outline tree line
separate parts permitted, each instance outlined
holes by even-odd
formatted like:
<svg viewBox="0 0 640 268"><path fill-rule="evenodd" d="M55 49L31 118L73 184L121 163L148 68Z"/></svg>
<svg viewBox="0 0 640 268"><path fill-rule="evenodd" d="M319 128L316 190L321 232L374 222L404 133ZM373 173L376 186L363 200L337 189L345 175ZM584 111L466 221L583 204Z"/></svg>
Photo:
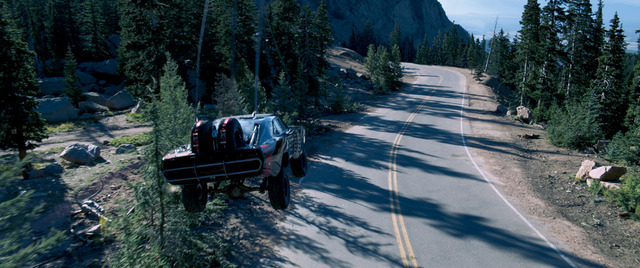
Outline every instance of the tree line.
<svg viewBox="0 0 640 268"><path fill-rule="evenodd" d="M612 140L616 143L637 143L639 120L638 112L640 67L638 65L638 56L626 52L627 45L618 13L606 23L603 17L604 2L600 0L594 10L589 0L575 0L571 1L549 0L543 8L536 0L529 0L525 7L521 21L521 31L512 39L501 30L490 42L491 52L487 72L497 75L502 83L515 90L517 97L517 105L522 105L532 108L535 121L548 123L549 137L554 144L571 148L584 149L593 145L599 140L604 139ZM640 159L638 152L632 152L622 158L626 161L637 164Z"/></svg>

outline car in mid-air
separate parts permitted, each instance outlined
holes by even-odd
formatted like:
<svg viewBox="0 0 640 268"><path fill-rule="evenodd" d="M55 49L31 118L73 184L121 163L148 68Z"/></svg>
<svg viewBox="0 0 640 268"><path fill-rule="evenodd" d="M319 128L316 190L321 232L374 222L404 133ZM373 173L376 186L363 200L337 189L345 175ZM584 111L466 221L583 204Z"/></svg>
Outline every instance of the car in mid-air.
<svg viewBox="0 0 640 268"><path fill-rule="evenodd" d="M210 193L226 193L232 198L238 198L251 191L268 192L269 200L272 207L278 210L287 208L290 202L290 186L289 179L285 174L285 168L290 167L292 174L296 177L305 177L307 168L307 161L304 149L305 139L305 131L303 127L288 127L278 116L271 114L256 114L220 118L213 120L202 119L197 121L191 129L191 144L162 157L162 174L168 183L182 186L182 198L185 209L189 212L200 212L204 210ZM246 185L247 178L263 177L259 186Z"/></svg>

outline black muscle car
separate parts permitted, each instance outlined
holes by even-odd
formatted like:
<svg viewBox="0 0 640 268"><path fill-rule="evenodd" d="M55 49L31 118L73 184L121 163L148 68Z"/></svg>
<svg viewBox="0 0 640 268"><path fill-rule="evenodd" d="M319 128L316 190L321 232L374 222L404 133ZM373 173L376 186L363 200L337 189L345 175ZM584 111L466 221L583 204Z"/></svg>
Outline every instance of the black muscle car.
<svg viewBox="0 0 640 268"><path fill-rule="evenodd" d="M168 182L175 185L182 185L182 198L185 209L190 212L200 212L204 210L210 193L226 193L232 198L237 198L250 191L268 191L270 203L274 209L285 209L289 206L290 196L289 180L283 170L290 165L293 175L297 177L305 177L307 165L304 149L305 132L303 127L289 127L277 116L269 114L261 115L247 115L221 118L212 121L200 120L191 128L191 145L184 149L179 149L163 157L162 173ZM260 187L245 186L245 178L263 177ZM222 181L229 182L221 186Z"/></svg>

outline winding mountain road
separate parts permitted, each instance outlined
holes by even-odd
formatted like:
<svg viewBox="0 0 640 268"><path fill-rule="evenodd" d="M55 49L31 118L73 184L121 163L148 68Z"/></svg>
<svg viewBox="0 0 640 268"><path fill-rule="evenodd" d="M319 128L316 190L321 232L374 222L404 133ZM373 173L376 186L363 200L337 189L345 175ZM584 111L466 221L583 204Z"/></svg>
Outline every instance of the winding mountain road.
<svg viewBox="0 0 640 268"><path fill-rule="evenodd" d="M301 190L295 194L285 220L280 226L285 234L278 246L279 255L270 260L264 260L264 266L295 267L575 267L573 257L558 249L505 199L483 172L481 160L469 151L469 127L463 107L468 99L464 77L457 72L437 67L405 64L405 71L417 77L416 81L359 121L357 125L349 129L332 149L312 161L307 175L300 183Z"/></svg>

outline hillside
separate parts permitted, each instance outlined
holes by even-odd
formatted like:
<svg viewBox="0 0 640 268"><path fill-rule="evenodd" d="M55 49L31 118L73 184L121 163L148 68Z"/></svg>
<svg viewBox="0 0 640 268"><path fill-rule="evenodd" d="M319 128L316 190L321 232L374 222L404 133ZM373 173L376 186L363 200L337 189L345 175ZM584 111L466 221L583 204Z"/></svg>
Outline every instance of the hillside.
<svg viewBox="0 0 640 268"><path fill-rule="evenodd" d="M440 32L444 33L450 29L453 24L448 18L439 1L435 0L397 0L393 1L377 0L325 0L331 21L335 43L340 44L347 42L353 31L362 31L364 24L368 19L372 24L375 30L384 41L388 37L396 22L400 25L403 35L408 36L413 39L415 47L422 41L426 33L429 43ZM315 9L321 0L297 0L301 5L308 4ZM467 37L468 33L458 25L458 33L462 36Z"/></svg>

